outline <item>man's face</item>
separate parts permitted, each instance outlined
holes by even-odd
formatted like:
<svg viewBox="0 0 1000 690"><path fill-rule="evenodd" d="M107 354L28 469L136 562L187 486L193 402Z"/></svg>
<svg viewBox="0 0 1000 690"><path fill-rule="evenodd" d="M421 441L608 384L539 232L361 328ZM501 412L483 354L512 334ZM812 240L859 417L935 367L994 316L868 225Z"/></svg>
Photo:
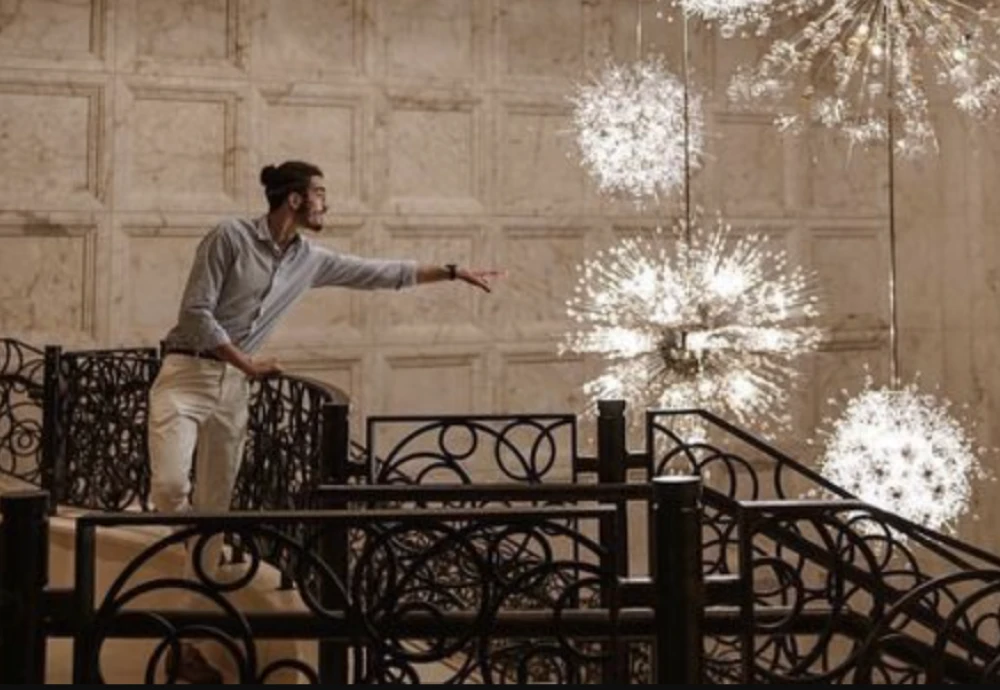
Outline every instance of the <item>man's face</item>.
<svg viewBox="0 0 1000 690"><path fill-rule="evenodd" d="M326 189L323 183L323 177L315 176L310 179L306 194L296 211L296 220L299 225L308 229L318 232L323 229L324 216L327 209L326 202Z"/></svg>

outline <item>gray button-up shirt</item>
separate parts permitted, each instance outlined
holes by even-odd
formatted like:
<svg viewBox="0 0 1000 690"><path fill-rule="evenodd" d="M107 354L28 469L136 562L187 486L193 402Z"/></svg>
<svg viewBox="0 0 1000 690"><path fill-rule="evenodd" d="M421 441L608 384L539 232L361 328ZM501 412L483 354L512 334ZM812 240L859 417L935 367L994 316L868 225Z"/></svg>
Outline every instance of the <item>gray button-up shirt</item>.
<svg viewBox="0 0 1000 690"><path fill-rule="evenodd" d="M245 352L252 353L259 349L282 315L311 287L340 286L361 289L397 289L416 284L416 261L369 259L338 253L314 244L300 235L282 252L271 236L265 216L254 220L228 218L210 231L199 245L184 293L177 324L166 337L166 348L209 350L230 342Z"/></svg>

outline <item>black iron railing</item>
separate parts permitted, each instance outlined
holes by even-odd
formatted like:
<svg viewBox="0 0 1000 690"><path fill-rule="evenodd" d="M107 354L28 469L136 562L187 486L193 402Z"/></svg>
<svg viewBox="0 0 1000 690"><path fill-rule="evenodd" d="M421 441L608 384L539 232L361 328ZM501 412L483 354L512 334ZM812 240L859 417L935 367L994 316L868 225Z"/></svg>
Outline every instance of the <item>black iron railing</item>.
<svg viewBox="0 0 1000 690"><path fill-rule="evenodd" d="M628 553L636 515L651 514L641 489L661 475L694 476L706 486L700 513L700 576L706 578L707 602L713 605L703 631L704 679L711 682L994 682L999 664L992 651L1000 647L1000 624L993 592L1000 558L867 506L794 459L722 419L702 411L655 411L647 414L645 447L638 452L626 448L624 403L602 400L597 421L597 456L579 454L577 420L573 415L379 417L368 420L364 447L350 441L345 401L315 382L287 377L256 382L251 415L251 440L233 504L238 509L284 510L306 506L296 499L320 485L374 485L319 492L357 507L486 509L504 503L521 506L582 505L564 483L622 486L640 473L640 492L599 499L633 515L633 522L591 524L593 535L575 525L564 526L622 554L615 562L621 598L652 607L651 589L629 571L629 562L645 563L651 573L660 544L652 521L647 527L650 538L640 553ZM141 367L142 353L68 353L1 341L5 358L0 374L0 438L0 470L52 489L57 498L83 506L110 509L144 503L141 451L142 387L151 373ZM295 583L302 556L285 542L315 543L311 523L288 523L245 543L234 533L235 552L252 561L255 553L281 569L287 586ZM657 642L629 637L627 655L616 647L614 668L628 667L633 683L653 679ZM351 573L376 533L343 533L344 548L323 554L336 572ZM98 401L117 396L126 401L121 414L97 415ZM552 549L541 540L524 550L535 557ZM343 654L344 642L330 641L325 659ZM99 468L101 448L121 467ZM362 667L373 673L378 661L368 649ZM413 545L397 537L392 548L407 554ZM469 602L455 596L453 613ZM71 394L79 401L52 404ZM89 488L100 477L100 493ZM86 427L106 426L106 434Z"/></svg>
<svg viewBox="0 0 1000 690"><path fill-rule="evenodd" d="M996 613L1000 606L1000 565L994 557L982 559L969 550L921 535L920 541L913 540L908 522L860 502L846 501L772 501L739 503L738 512L743 625L741 679L746 683L935 684L944 682L997 684L1000 680L1000 625ZM827 621L807 637L795 630L795 619L811 611L827 611ZM783 620L761 621L756 613L779 604L791 609Z"/></svg>
<svg viewBox="0 0 1000 690"><path fill-rule="evenodd" d="M736 576L741 584L739 634L708 635L706 671L717 682L764 683L861 683L996 682L1000 633L992 591L993 574L1000 571L1000 557L857 501L849 493L759 439L705 411L660 411L647 414L647 452L627 456L626 465L653 477L664 474L692 474L704 480L702 570L708 576ZM698 429L698 441L691 441L690 429ZM773 613L783 608L788 612L776 618Z"/></svg>
<svg viewBox="0 0 1000 690"><path fill-rule="evenodd" d="M638 636L659 639L660 647L672 649L682 643L678 634L698 628L703 609L691 592L665 585L687 577L671 570L677 563L696 562L699 546L682 535L698 535L696 493L665 484L656 488L662 550L688 548L691 553L663 556L651 587L653 603L623 610L616 561L621 554L586 535L612 532L624 519L619 505L601 503L611 492L599 487L570 489L590 505L513 508L358 510L172 516L132 513L88 515L78 521L74 586L66 591L45 588L47 515L45 494L5 497L0 532L0 681L43 682L47 639L72 638L74 682L102 681L102 651L112 639L151 639L144 665L146 682L164 673L164 657L183 640L206 638L216 641L228 654L238 682L262 682L285 672L316 682L416 682L433 669L435 682L527 682L540 678L564 684L584 681L626 682L629 671L613 655L617 639ZM230 603L231 595L251 585L262 564L262 553L251 545L271 541L296 554L295 584L305 606L299 611L241 612ZM225 579L199 574L192 580L164 576L153 564L158 557L186 542L196 559L207 540L236 534L249 547L246 563L231 566ZM96 574L98 536L126 527L165 528L98 593ZM298 656L261 661L258 644L265 639L319 640L321 654L315 667ZM700 675L696 655L657 665L658 682L688 682ZM348 572L326 558L343 549L345 534L362 531L365 547ZM182 596L198 598L200 606L152 609L145 603L167 592L171 602ZM530 549L525 544L573 542L573 549ZM357 655L351 664L336 652L349 648ZM311 535L305 543L288 536L296 532ZM5 567L16 552L21 568ZM695 619L677 622L680 612Z"/></svg>
<svg viewBox="0 0 1000 690"><path fill-rule="evenodd" d="M53 404L58 412L52 422L58 453L45 464L51 467L51 480L42 486L51 491L58 505L87 509L117 511L136 507L148 510L149 486L149 468L147 444L148 392L159 370L158 350L147 348L62 352L59 358L57 402Z"/></svg>
<svg viewBox="0 0 1000 690"><path fill-rule="evenodd" d="M578 444L577 420L574 415L546 415L457 415L430 417L404 416L376 416L368 418L365 443L368 481L375 484L400 483L472 483L486 481L504 481L533 484L549 481L572 481L576 479Z"/></svg>
<svg viewBox="0 0 1000 690"><path fill-rule="evenodd" d="M160 354L156 348L133 348L66 352L55 346L39 349L13 339L0 339L0 472L51 492L53 509L60 506L94 510L149 510L149 467L147 438L148 392L160 368ZM348 403L346 395L332 386L307 378L284 374L253 381L251 389L248 441L233 497L234 510L291 509L301 490L319 485L323 458L332 454L324 451L323 406ZM351 475L360 475L363 449L352 447Z"/></svg>

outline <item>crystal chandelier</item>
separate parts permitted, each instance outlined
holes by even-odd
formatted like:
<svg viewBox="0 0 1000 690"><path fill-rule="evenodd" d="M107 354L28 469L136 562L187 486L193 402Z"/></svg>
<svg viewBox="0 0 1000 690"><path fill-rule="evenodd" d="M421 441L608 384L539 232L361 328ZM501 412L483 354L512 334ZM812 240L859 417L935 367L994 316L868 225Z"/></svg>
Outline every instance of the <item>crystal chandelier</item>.
<svg viewBox="0 0 1000 690"><path fill-rule="evenodd" d="M920 391L916 385L876 387L871 377L867 377L862 391L853 398L842 392L845 404L842 415L832 423L824 451L819 461L820 472L829 480L869 503L934 530L954 533L960 517L968 511L975 480L988 477L977 456L978 449L966 429L971 427L967 419L954 411L947 400Z"/></svg>
<svg viewBox="0 0 1000 690"><path fill-rule="evenodd" d="M682 186L690 166L699 166L703 149L703 121L700 97L687 91L685 84L667 70L661 58L651 58L628 65L609 63L595 81L579 85L570 99L573 106L573 124L583 163L603 193L628 197L641 205L647 198L659 199L670 194Z"/></svg>
<svg viewBox="0 0 1000 690"><path fill-rule="evenodd" d="M996 59L1000 37L1000 19L993 0L974 3L961 0L743 0L675 0L689 13L717 23L723 34L765 37L771 41L769 49L756 64L739 68L730 83L727 94L733 103L750 108L770 107L778 111L777 122L784 130L799 131L812 122L844 134L852 144L873 144L887 140L894 120L899 129L893 138L898 153L905 156L936 150L937 139L929 118L930 88L946 93L958 111L977 116L992 115L1000 102L1000 62Z"/></svg>
<svg viewBox="0 0 1000 690"><path fill-rule="evenodd" d="M597 355L608 363L606 372L584 385L588 400L627 399L637 408L703 408L763 431L786 428L789 421L786 406L790 386L799 375L791 360L816 348L822 332L812 324L818 314L815 274L791 266L785 251L768 248L763 238L752 234L737 238L720 218L714 227L704 228L680 219L669 232L659 228L648 236L630 237L581 265L575 295L568 303L568 315L576 325L563 340L561 351Z"/></svg>

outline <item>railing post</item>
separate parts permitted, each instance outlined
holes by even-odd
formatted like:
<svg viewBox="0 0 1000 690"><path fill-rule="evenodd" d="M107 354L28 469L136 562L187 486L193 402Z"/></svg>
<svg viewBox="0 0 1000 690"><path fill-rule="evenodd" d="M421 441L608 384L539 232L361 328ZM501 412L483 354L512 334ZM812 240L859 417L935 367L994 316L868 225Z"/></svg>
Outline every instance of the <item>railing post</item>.
<svg viewBox="0 0 1000 690"><path fill-rule="evenodd" d="M42 423L41 455L40 460L41 487L50 493L49 507L53 513L63 497L63 487L65 479L65 459L62 416L63 400L61 369L62 363L62 347L49 345L44 348L43 377Z"/></svg>
<svg viewBox="0 0 1000 690"><path fill-rule="evenodd" d="M598 405L597 439L598 449L598 475L600 483L624 483L626 476L626 437L625 400L599 400Z"/></svg>
<svg viewBox="0 0 1000 690"><path fill-rule="evenodd" d="M349 406L345 404L324 404L323 409L323 435L320 484L347 484L349 455ZM347 684L349 680L348 668L349 646L340 642L321 640L319 644L319 677L322 684ZM334 528L326 531L319 543L320 557L332 570L343 583L348 583L349 557L349 536L347 528ZM341 593L328 586L324 580L320 596L322 605L329 610L339 606L347 613L348 607ZM346 509L346 504L323 506L334 509Z"/></svg>
<svg viewBox="0 0 1000 690"><path fill-rule="evenodd" d="M598 464L598 480L600 484L620 484L625 482L627 473L626 462L626 439L625 400L600 400L598 404L599 415L597 422ZM628 544L627 520L616 526L602 520L600 538L602 545L620 552L624 551L624 555L617 559L617 575L627 576L629 566L628 549L620 547ZM626 506L620 506L623 511Z"/></svg>
<svg viewBox="0 0 1000 690"><path fill-rule="evenodd" d="M43 491L10 493L0 498L0 600L0 684L44 684L46 671L46 641L44 625L44 590L48 580L48 493Z"/></svg>
<svg viewBox="0 0 1000 690"><path fill-rule="evenodd" d="M654 478L654 545L653 572L656 624L655 683L660 684L703 685L703 624L705 600L701 558L702 554L700 502L701 479L693 476L670 476Z"/></svg>
<svg viewBox="0 0 1000 690"><path fill-rule="evenodd" d="M327 484L346 484L349 477L349 404L343 403L325 403L323 407L323 430L321 472L320 482Z"/></svg>
<svg viewBox="0 0 1000 690"><path fill-rule="evenodd" d="M599 400L598 405L597 438L598 483L603 484L625 484L627 474L626 459L627 455L625 405L625 400ZM616 555L614 567L616 577L627 577L629 568L627 504L622 500L618 506L618 519L614 525L608 520L600 520L600 543L611 553ZM613 654L603 666L603 682L629 682L629 650L627 642L618 639ZM607 606L612 602L602 601L602 605Z"/></svg>

